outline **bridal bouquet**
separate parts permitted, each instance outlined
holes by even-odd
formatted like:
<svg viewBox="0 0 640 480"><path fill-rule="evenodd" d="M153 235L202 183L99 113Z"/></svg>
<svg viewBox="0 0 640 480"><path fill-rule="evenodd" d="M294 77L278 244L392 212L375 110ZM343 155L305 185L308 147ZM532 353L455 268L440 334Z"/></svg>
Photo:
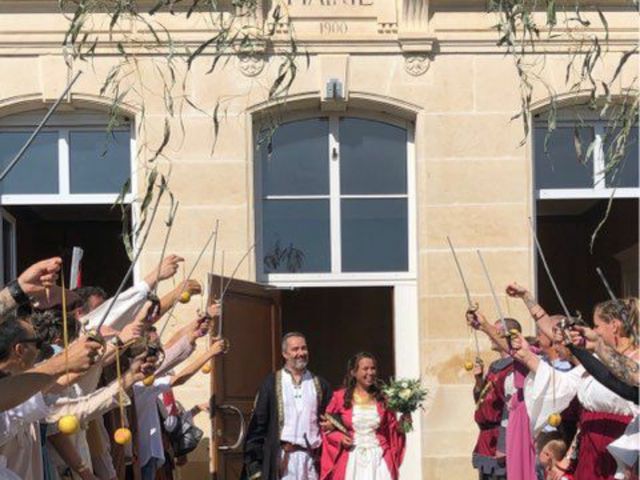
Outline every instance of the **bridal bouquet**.
<svg viewBox="0 0 640 480"><path fill-rule="evenodd" d="M389 383L384 385L382 390L386 397L387 401L387 407L391 410L405 415L409 415L421 407L428 394L428 390L422 386L419 379L398 379L394 380L390 380ZM412 430L412 424L409 422L402 422L401 425L404 432L406 433Z"/></svg>

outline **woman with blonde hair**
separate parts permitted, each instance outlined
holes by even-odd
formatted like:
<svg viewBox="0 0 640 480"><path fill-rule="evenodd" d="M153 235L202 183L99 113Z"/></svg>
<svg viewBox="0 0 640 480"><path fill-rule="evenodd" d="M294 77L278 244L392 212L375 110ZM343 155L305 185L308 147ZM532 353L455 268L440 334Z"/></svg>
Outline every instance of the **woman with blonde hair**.
<svg viewBox="0 0 640 480"><path fill-rule="evenodd" d="M545 423L550 414L562 411L576 395L582 407L579 425L578 453L576 461L566 458L555 467L560 470L567 469L578 479L603 480L613 480L617 467L616 461L606 448L625 433L627 426L638 412L638 408L634 403L624 399L601 384L581 366L567 372L552 371L551 367L541 361L529 348L528 344L520 337L513 345L517 350L515 357L527 366L531 372L527 380L527 405L534 432ZM638 321L637 303L633 301L610 300L596 305L593 316L594 330L608 346L614 349L617 353L635 361L639 359L639 354L636 334ZM536 303L534 318L538 319L546 316L546 312Z"/></svg>

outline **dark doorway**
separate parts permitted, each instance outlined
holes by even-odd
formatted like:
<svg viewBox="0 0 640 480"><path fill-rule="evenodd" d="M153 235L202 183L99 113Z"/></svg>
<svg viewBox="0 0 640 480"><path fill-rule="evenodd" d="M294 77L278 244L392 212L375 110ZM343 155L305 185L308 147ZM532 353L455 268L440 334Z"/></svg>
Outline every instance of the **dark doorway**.
<svg viewBox="0 0 640 480"><path fill-rule="evenodd" d="M58 205L56 206L12 206L4 208L16 219L17 272L20 272L36 261L54 256L61 256L64 262L65 280L68 281L72 249L75 245L84 249L82 265L82 285L102 286L110 296L114 293L130 264L122 240L122 223L120 209L105 205Z"/></svg>
<svg viewBox="0 0 640 480"><path fill-rule="evenodd" d="M348 359L357 352L367 351L377 356L379 378L386 381L395 371L394 359L393 314L393 289L389 287L333 287L329 288L304 288L282 292L282 332L299 331L306 335L310 351L310 368L325 378L335 387L340 386L344 377Z"/></svg>
<svg viewBox="0 0 640 480"><path fill-rule="evenodd" d="M638 199L614 199L605 224L597 235L592 252L590 248L591 238L599 223L605 216L609 200L586 199L582 200L540 200L537 205L537 227L538 235L556 282L571 313L578 309L586 321L590 322L594 304L609 298L595 270L597 266L603 270L616 296L638 296ZM561 307L552 288L540 259L537 261L538 295L541 303L549 312L562 313Z"/></svg>

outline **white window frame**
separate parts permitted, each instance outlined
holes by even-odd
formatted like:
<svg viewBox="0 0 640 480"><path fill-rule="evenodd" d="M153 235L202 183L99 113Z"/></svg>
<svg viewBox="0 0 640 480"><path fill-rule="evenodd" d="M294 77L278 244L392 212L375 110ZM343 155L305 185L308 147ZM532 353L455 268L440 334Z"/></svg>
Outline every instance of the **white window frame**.
<svg viewBox="0 0 640 480"><path fill-rule="evenodd" d="M606 186L605 171L605 154L603 150L603 142L606 132L606 121L587 121L578 125L593 128L594 133L595 145L593 159L593 180L594 184L593 188L571 188L541 189L535 188L536 180L534 177L535 198L539 200L564 199L592 199L609 198L613 196L615 198L636 198L640 197L640 188L611 188ZM557 121L557 128L572 128L577 125L577 121L565 120ZM532 171L535 177L535 163L539 160L533 147L533 155L534 167ZM534 128L541 128L546 127L547 122L537 122Z"/></svg>
<svg viewBox="0 0 640 480"><path fill-rule="evenodd" d="M105 132L106 126L86 126L63 125L46 127L41 131L46 132L58 132L58 193L54 194L0 194L0 205L70 205L93 204L112 204L117 200L119 193L86 194L70 193L70 167L69 144L69 133L79 131ZM117 128L113 131L130 132L130 192L124 196L124 203L132 203L134 199L134 194L137 190L136 178L134 169L135 141L133 124L128 127ZM0 126L0 132L31 132L35 127Z"/></svg>
<svg viewBox="0 0 640 480"><path fill-rule="evenodd" d="M10 254L8 260L10 263L9 267L10 271L11 279L15 279L17 276L17 268L16 263L17 259L16 240L16 220L10 213L3 208L0 207L0 220L6 220L11 225L10 246ZM4 286L10 279L4 278L4 261L6 260L4 257L4 222L0 226L0 253L2 257L0 260L0 285Z"/></svg>
<svg viewBox="0 0 640 480"><path fill-rule="evenodd" d="M254 186L255 190L256 254L256 267L258 281L276 287L326 286L331 285L357 286L394 285L399 282L412 281L417 280L417 243L415 147L413 123L381 114L351 110L346 113L308 112L289 115L282 123L318 118L327 118L329 122L329 176L330 186L328 195L311 195L306 198L320 199L324 198L329 199L330 209L330 222L331 272L291 273L265 273L263 264L264 250L263 246L262 209L264 200L304 199L305 195L273 196L264 197L262 191L262 158L256 154L255 169L256 173ZM334 147L339 157L340 149L338 125L340 117L358 118L386 123L405 129L407 133L407 194L340 195L340 163L330 160ZM408 270L401 272L386 271L382 272L341 272L341 198L407 198ZM254 140L259 132L260 123L254 132Z"/></svg>

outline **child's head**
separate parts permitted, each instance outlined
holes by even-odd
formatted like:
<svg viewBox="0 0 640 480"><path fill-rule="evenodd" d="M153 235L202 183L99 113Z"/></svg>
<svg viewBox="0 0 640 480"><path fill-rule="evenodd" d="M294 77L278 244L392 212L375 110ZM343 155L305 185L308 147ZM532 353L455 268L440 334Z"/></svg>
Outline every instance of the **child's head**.
<svg viewBox="0 0 640 480"><path fill-rule="evenodd" d="M567 446L565 442L559 439L554 439L547 442L542 448L539 455L539 461L544 467L549 468L553 467L555 463L561 460L565 455L567 450Z"/></svg>

